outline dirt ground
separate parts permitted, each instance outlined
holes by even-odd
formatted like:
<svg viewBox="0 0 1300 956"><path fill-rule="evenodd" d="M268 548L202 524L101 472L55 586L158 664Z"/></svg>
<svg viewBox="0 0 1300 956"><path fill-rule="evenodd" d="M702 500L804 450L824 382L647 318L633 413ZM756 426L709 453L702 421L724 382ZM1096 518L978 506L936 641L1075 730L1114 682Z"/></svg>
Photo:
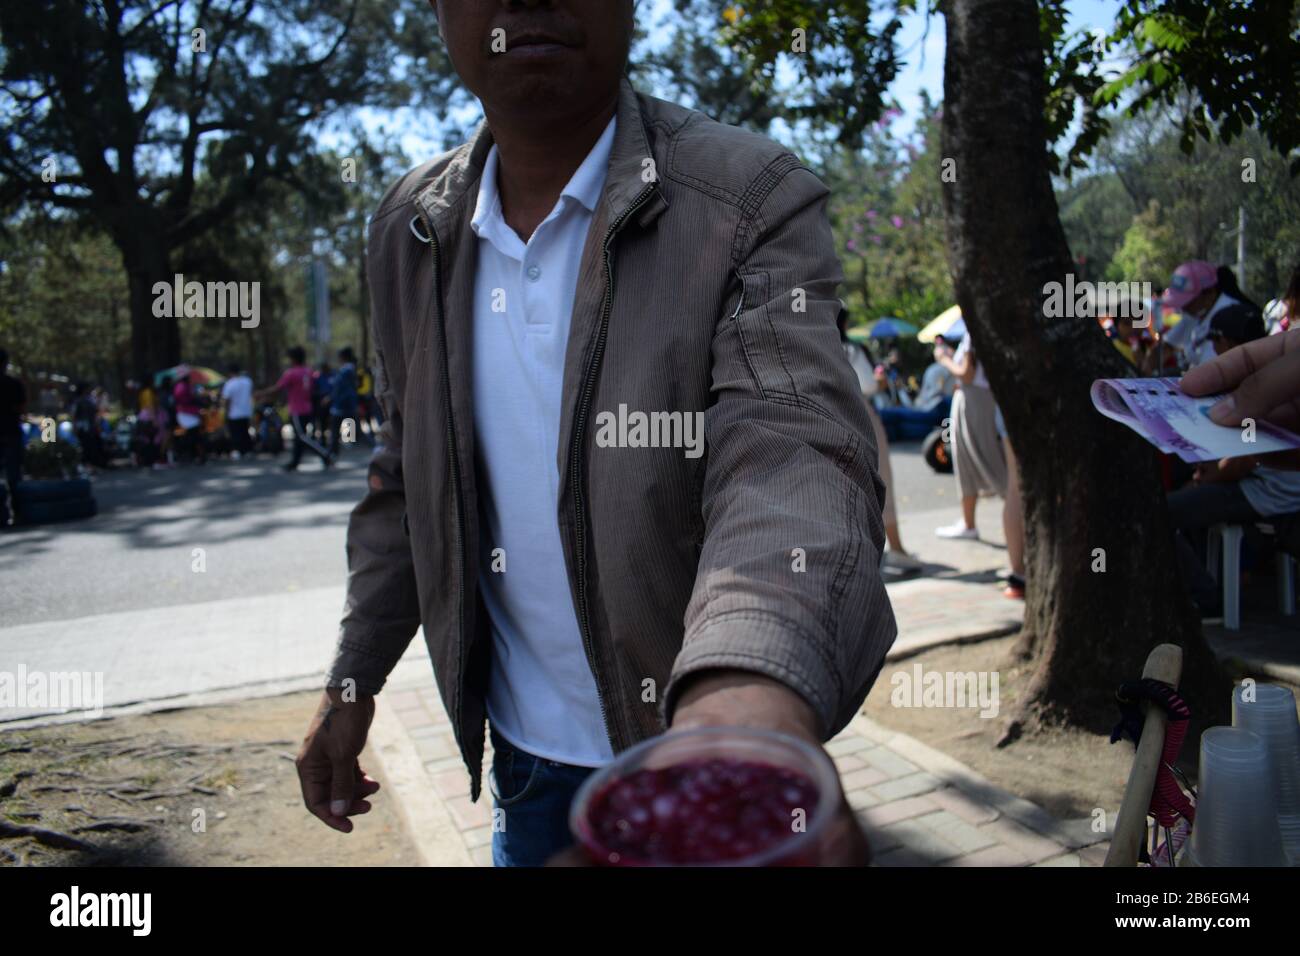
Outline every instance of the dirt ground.
<svg viewBox="0 0 1300 956"><path fill-rule="evenodd" d="M22 730L0 730L0 865L261 865L350 866L418 865L417 853L405 833L391 799L381 790L373 800L371 813L354 818L355 831L345 836L326 827L305 811L292 761L318 696L313 692L224 705ZM383 785L377 762L366 752L361 765Z"/></svg>
<svg viewBox="0 0 1300 956"><path fill-rule="evenodd" d="M1013 710L1031 674L1009 655L1017 637L1011 636L976 643L935 648L908 659L886 664L863 710L874 721L918 739L964 763L1004 789L1038 804L1060 818L1088 817L1098 806L1110 813L1117 812L1133 756L1133 746L1125 741L1111 745L1106 736L1055 728L1018 740L1002 750L995 746L1006 726L1005 716ZM900 670L910 673L918 661L925 671L999 672L1000 716L984 720L968 709L929 707L904 708L891 705L891 675Z"/></svg>

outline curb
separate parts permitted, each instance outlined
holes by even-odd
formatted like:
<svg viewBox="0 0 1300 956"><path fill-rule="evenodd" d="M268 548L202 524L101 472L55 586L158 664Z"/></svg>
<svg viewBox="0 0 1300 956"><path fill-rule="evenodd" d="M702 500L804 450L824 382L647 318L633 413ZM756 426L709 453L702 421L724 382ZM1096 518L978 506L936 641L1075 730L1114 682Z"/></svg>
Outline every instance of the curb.
<svg viewBox="0 0 1300 956"><path fill-rule="evenodd" d="M0 718L0 732L35 728L64 724L100 721L114 718L220 705L322 689L323 685L322 673L318 671L309 675L197 692L112 705L97 712L86 710L44 712L10 720Z"/></svg>
<svg viewBox="0 0 1300 956"><path fill-rule="evenodd" d="M908 659L938 647L970 644L998 638L1018 633L1022 628L1023 624L1009 624L967 634L956 634L949 636L939 636L929 641L897 649L891 648L886 654L885 661L891 663Z"/></svg>
<svg viewBox="0 0 1300 956"><path fill-rule="evenodd" d="M412 739L381 693L375 697L375 714L370 730L368 743L380 764L387 787L424 867L473 867L474 863L445 805L437 797Z"/></svg>

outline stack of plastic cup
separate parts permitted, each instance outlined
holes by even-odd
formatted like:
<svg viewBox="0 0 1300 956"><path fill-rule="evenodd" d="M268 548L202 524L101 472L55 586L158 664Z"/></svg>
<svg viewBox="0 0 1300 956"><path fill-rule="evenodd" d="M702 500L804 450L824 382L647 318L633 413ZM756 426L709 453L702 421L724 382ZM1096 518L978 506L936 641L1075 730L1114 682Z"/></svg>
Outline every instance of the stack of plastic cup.
<svg viewBox="0 0 1300 956"><path fill-rule="evenodd" d="M1300 722L1297 718L1296 701L1291 691L1279 685L1257 684L1239 686L1233 694L1233 726L1254 732L1261 737L1270 760L1273 780L1273 792L1284 849L1294 865L1300 865Z"/></svg>
<svg viewBox="0 0 1300 956"><path fill-rule="evenodd" d="M1288 859L1283 849L1271 782L1270 762L1263 738L1251 731L1236 727L1214 727L1202 734L1198 797L1192 834L1183 865L1207 867L1256 866L1287 866Z"/></svg>

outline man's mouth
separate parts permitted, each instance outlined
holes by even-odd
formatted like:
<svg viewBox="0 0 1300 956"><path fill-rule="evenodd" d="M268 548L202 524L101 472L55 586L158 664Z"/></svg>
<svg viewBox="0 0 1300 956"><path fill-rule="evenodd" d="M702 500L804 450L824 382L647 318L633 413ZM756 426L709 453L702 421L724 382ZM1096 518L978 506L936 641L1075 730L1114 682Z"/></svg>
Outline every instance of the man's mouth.
<svg viewBox="0 0 1300 956"><path fill-rule="evenodd" d="M546 56L561 53L572 48L574 44L554 34L535 32L522 32L512 35L507 33L506 55L525 56Z"/></svg>

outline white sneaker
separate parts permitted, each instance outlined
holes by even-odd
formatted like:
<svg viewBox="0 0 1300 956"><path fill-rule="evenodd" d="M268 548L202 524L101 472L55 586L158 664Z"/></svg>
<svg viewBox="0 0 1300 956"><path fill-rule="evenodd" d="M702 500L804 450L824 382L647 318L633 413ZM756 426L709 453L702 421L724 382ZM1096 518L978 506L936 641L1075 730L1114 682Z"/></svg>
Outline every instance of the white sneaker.
<svg viewBox="0 0 1300 956"><path fill-rule="evenodd" d="M978 531L974 528L967 527L963 521L959 521L953 524L937 528L935 532L938 537L948 539L959 539L978 540L979 536Z"/></svg>
<svg viewBox="0 0 1300 956"><path fill-rule="evenodd" d="M923 570L924 566L922 562L910 554L902 553L891 550L885 553L883 560L885 566L904 572L915 572Z"/></svg>

